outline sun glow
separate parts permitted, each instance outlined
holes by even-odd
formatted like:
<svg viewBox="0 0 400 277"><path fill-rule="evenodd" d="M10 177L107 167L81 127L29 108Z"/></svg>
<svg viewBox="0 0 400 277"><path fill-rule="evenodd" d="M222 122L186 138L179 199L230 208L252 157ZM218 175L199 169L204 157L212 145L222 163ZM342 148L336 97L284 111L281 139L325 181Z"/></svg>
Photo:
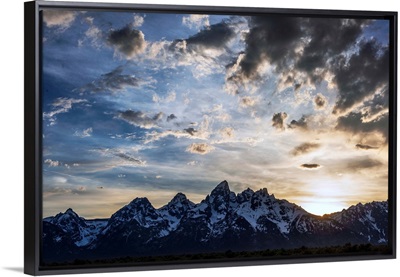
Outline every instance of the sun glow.
<svg viewBox="0 0 400 277"><path fill-rule="evenodd" d="M344 200L352 193L350 188L354 185L354 180L348 177L338 176L338 179L328 179L311 182L311 189L314 196L312 197L306 197L302 199L299 199L299 204L307 211L311 213L316 215L320 215L329 214L334 212L338 212L344 209L348 208L348 203Z"/></svg>
<svg viewBox="0 0 400 277"><path fill-rule="evenodd" d="M345 203L328 201L325 199L321 200L316 200L312 202L306 202L301 205L305 210L313 214L321 216L325 214L329 214L334 212L338 212L349 207L346 207ZM334 201L334 199L331 200Z"/></svg>

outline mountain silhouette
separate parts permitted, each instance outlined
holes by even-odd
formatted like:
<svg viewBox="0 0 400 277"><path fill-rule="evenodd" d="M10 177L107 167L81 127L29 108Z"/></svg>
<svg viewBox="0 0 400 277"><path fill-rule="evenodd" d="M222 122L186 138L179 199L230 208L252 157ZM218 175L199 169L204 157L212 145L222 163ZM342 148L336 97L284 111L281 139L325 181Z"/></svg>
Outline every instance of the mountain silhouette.
<svg viewBox="0 0 400 277"><path fill-rule="evenodd" d="M230 251L256 251L268 249L288 249L300 247L325 247L349 244L362 244L383 245L388 243L388 205L387 201L358 204L338 212L322 216L311 214L299 206L286 200L277 199L265 189L254 191L249 188L237 194L231 191L226 180L219 184L198 204L191 202L183 193L179 193L166 205L158 209L154 208L147 198L137 198L116 212L108 219L87 220L81 217L71 209L43 220L43 259L47 262L60 262L82 257L96 259L107 259L128 256L132 257L149 256L176 255Z"/></svg>

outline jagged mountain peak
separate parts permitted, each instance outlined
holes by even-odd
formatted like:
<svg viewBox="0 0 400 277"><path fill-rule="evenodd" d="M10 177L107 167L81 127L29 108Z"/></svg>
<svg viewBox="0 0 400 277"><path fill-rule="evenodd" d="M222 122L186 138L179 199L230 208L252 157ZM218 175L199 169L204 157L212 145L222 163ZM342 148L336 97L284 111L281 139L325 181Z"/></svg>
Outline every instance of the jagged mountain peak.
<svg viewBox="0 0 400 277"><path fill-rule="evenodd" d="M75 211L71 208L68 208L65 212L65 213L77 215Z"/></svg>
<svg viewBox="0 0 400 277"><path fill-rule="evenodd" d="M56 215L56 217L60 217L65 215L74 217L78 217L79 218L78 214L71 208L68 208L64 213L60 212L60 213Z"/></svg>
<svg viewBox="0 0 400 277"><path fill-rule="evenodd" d="M178 193L174 196L174 198L168 203L171 204L180 203L188 201L188 200L185 194L184 194L180 192Z"/></svg>
<svg viewBox="0 0 400 277"><path fill-rule="evenodd" d="M242 191L243 192L237 194L237 199L239 203L241 203L246 202L250 200L254 194L254 191L252 189L248 188L246 190Z"/></svg>
<svg viewBox="0 0 400 277"><path fill-rule="evenodd" d="M80 224L81 221L82 223L84 219L79 216L72 208L68 208L64 213L61 212L51 219L52 224L53 223L58 222L64 224L62 225L66 225L69 222L76 222L76 224Z"/></svg>
<svg viewBox="0 0 400 277"><path fill-rule="evenodd" d="M254 193L259 195L262 196L270 196L268 192L267 188L263 188L258 190Z"/></svg>
<svg viewBox="0 0 400 277"><path fill-rule="evenodd" d="M225 180L220 183L212 190L211 195L223 192L225 194L231 193L230 192L230 190L228 182Z"/></svg>
<svg viewBox="0 0 400 277"><path fill-rule="evenodd" d="M164 206L159 209L160 212L164 213L166 212L175 214L179 211L180 212L186 211L188 209L192 208L196 205L188 199L185 194L178 192L174 197L168 204Z"/></svg>
<svg viewBox="0 0 400 277"><path fill-rule="evenodd" d="M237 194L230 190L227 181L223 181L200 203L194 204L182 193L177 193L169 203L160 208L155 209L146 197L136 198L115 213L108 221L92 222L80 217L71 209L52 217L44 219L45 230L44 237L48 240L58 240L51 234L51 227L58 227L59 232L72 239L73 243L84 251L97 251L101 254L107 253L111 250L120 256L146 253L155 249L169 253L180 253L202 248L223 251L237 246L237 250L249 249L254 250L281 247L318 246L343 244L349 242L357 244L362 243L382 244L387 243L388 225L388 203L383 201L364 204L357 204L343 211L322 217L312 215L300 207L283 199L276 199L266 188L255 191L249 188Z"/></svg>
<svg viewBox="0 0 400 277"><path fill-rule="evenodd" d="M136 198L130 202L129 206L135 205L134 206L140 205L143 206L152 206L152 205L149 200L145 197L138 197Z"/></svg>

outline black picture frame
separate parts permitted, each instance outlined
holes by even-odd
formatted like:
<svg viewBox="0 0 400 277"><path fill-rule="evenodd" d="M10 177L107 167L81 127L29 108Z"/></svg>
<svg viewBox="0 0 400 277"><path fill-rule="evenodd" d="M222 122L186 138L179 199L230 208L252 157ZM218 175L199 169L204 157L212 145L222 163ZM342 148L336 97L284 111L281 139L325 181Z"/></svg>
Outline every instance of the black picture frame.
<svg viewBox="0 0 400 277"><path fill-rule="evenodd" d="M396 259L396 196L397 102L397 12L327 10L250 8L166 5L92 3L31 1L25 3L25 76L24 80L25 84L24 104L25 108L24 125L24 152L25 203L24 212L24 273L32 275L115 272L144 270L241 266L256 265L302 263L387 259ZM389 147L388 156L389 165L388 172L388 212L389 216L388 237L388 244L391 250L386 253L367 255L315 255L304 257L273 258L231 259L210 260L204 259L193 261L152 262L118 265L73 266L45 267L41 266L42 208L42 161L43 157L42 148L42 128L43 120L41 83L42 65L41 61L42 49L42 37L40 25L40 13L41 9L78 9L96 11L126 11L145 12L243 15L281 15L315 17L385 19L389 21L389 50L390 54L389 85L389 126L388 143Z"/></svg>

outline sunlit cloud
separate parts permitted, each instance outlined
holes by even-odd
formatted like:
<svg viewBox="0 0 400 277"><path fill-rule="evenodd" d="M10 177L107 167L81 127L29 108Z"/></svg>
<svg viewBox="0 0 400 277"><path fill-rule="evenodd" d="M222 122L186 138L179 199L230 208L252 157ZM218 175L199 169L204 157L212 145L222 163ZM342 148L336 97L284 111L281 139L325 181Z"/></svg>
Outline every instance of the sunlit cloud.
<svg viewBox="0 0 400 277"><path fill-rule="evenodd" d="M134 15L134 19L132 24L134 28L135 27L141 27L143 25L144 21L144 17L139 15Z"/></svg>
<svg viewBox="0 0 400 277"><path fill-rule="evenodd" d="M202 27L206 27L210 26L209 17L208 15L194 14L191 15L182 17L182 24L192 29L201 29Z"/></svg>
<svg viewBox="0 0 400 277"><path fill-rule="evenodd" d="M61 165L62 164L58 161L50 159L47 159L43 162L46 164L50 167L57 167Z"/></svg>
<svg viewBox="0 0 400 277"><path fill-rule="evenodd" d="M51 28L54 27L65 29L69 28L75 19L77 15L77 12L72 11L54 10L47 10L43 11L43 20L46 25L47 26Z"/></svg>
<svg viewBox="0 0 400 277"><path fill-rule="evenodd" d="M204 155L209 153L215 149L213 146L203 143L192 143L191 145L187 147L186 151L191 153L196 154Z"/></svg>

